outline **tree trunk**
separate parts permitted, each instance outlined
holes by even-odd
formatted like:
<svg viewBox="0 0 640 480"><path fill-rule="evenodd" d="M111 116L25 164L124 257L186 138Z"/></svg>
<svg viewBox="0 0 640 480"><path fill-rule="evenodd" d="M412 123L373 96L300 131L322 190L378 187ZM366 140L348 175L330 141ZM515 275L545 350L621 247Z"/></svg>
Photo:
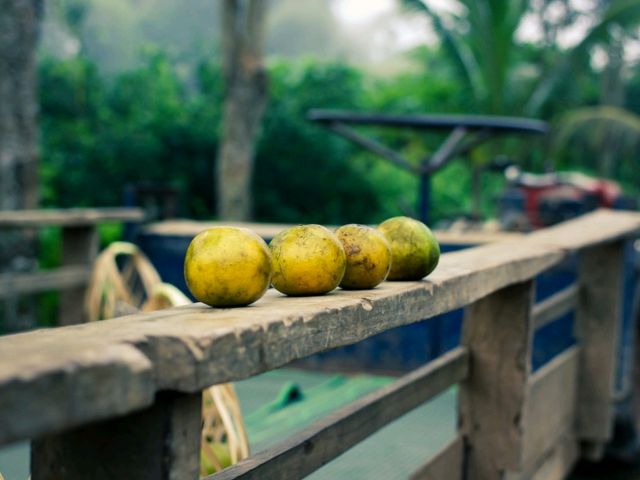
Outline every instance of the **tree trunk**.
<svg viewBox="0 0 640 480"><path fill-rule="evenodd" d="M217 190L218 214L222 219L247 221L252 217L252 200L251 189L256 139L267 99L267 74L262 61L264 19L268 0L223 0L222 29L223 59L223 71L225 82L225 93L223 111L221 140L217 160Z"/></svg>
<svg viewBox="0 0 640 480"><path fill-rule="evenodd" d="M38 202L38 130L37 117L38 107L36 77L36 50L42 5L42 0L0 0L0 210L35 208ZM0 272L16 272L32 270L37 268L34 232L14 231L2 231L0 235ZM13 331L33 327L35 319L33 302L15 295L0 305L0 330Z"/></svg>
<svg viewBox="0 0 640 480"><path fill-rule="evenodd" d="M38 108L36 82L36 49L39 26L39 18L42 7L42 0L0 0L0 210L9 209L34 208L38 201L38 153L37 114Z"/></svg>

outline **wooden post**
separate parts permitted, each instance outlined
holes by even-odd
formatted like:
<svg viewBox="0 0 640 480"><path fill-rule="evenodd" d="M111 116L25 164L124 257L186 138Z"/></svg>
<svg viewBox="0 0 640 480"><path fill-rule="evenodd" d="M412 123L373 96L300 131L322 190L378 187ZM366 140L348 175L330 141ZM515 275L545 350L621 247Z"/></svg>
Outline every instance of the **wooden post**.
<svg viewBox="0 0 640 480"><path fill-rule="evenodd" d="M84 226L65 227L62 231L62 266L86 266L87 270L91 268L98 251L98 238L96 225ZM84 308L84 302L87 286L85 286L62 290L60 294L59 317L58 323L60 326L77 324L86 322L86 316Z"/></svg>
<svg viewBox="0 0 640 480"><path fill-rule="evenodd" d="M623 288L624 242L620 241L585 249L580 255L578 270L579 291L576 313L576 332L581 348L578 391L577 428L578 437L582 442L583 456L591 460L599 460L602 456L605 443L612 437L614 414L614 386L617 361L617 350L619 346Z"/></svg>
<svg viewBox="0 0 640 480"><path fill-rule="evenodd" d="M466 458L465 467L467 480L501 480L507 471L517 471L522 467L523 445L523 423L528 391L527 384L531 369L531 355L533 328L531 313L534 287L533 280L501 289L466 308L462 342L469 350L471 359L469 378L460 384L460 429L465 438Z"/></svg>
<svg viewBox="0 0 640 480"><path fill-rule="evenodd" d="M32 442L31 472L33 480L110 480L117 479L140 480L198 480L199 468L202 394L181 394L173 392L165 392L157 395L155 404L148 409L122 417L97 423Z"/></svg>

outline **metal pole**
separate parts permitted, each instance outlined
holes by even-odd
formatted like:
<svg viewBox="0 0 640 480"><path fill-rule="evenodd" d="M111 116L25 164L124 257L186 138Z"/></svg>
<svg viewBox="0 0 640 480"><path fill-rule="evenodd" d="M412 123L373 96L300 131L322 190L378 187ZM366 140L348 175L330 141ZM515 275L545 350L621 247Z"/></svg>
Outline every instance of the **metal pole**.
<svg viewBox="0 0 640 480"><path fill-rule="evenodd" d="M419 220L428 225L430 220L430 206L431 186L430 173L420 173L420 188L419 197L418 212Z"/></svg>

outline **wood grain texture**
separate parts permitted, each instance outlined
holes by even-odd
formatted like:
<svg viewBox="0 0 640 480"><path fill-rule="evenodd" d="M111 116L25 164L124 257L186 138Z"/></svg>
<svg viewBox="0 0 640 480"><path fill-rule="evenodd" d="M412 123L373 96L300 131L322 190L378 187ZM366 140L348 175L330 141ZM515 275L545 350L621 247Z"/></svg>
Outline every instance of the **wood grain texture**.
<svg viewBox="0 0 640 480"><path fill-rule="evenodd" d="M562 438L567 432L574 434L576 417L578 367L581 350L577 347L571 347L544 366L531 377L528 387L529 391L524 420L526 425L523 442L524 470L531 470Z"/></svg>
<svg viewBox="0 0 640 480"><path fill-rule="evenodd" d="M460 386L460 405L459 414L460 430L464 435L467 447L466 472L468 480L501 480L506 470L518 471L522 468L524 443L525 415L528 391L527 387L531 368L531 353L533 333L533 324L530 316L533 297L533 280L507 287L469 306L466 311L463 325L462 344L468 348L471 356L470 375Z"/></svg>
<svg viewBox="0 0 640 480"><path fill-rule="evenodd" d="M566 258L567 251L546 241L541 243L532 235L515 242L495 243L444 255L438 268L428 279L417 282L386 282L376 289L365 291L336 291L321 297L287 298L271 290L250 308L212 309L200 304L148 314L136 315L95 323L0 337L0 444L75 427L149 406L158 391L196 392L210 385L238 380L279 367L293 360L333 348L354 343L386 330L425 319L469 304L505 287L526 281ZM596 241L607 235L617 236L635 233L638 214L601 213L596 216L605 219ZM555 229L557 235L583 239L582 228L591 224L594 216L586 216L581 220Z"/></svg>
<svg viewBox="0 0 640 480"><path fill-rule="evenodd" d="M615 243L594 247L583 251L579 259L578 278L580 289L576 314L576 332L582 349L578 393L579 400L577 430L579 439L602 443L611 438L613 427L615 370L620 334L622 309L624 250L624 242L620 241ZM595 447L592 451L597 452L603 450Z"/></svg>
<svg viewBox="0 0 640 480"><path fill-rule="evenodd" d="M506 475L504 480L565 480L570 473L578 460L580 451L579 452L578 443L573 432L565 432L554 445L539 461L532 469L523 473L509 472Z"/></svg>
<svg viewBox="0 0 640 480"><path fill-rule="evenodd" d="M506 232L458 231L435 231L438 240L443 243L462 244L478 244L525 240L573 251L630 236L640 234L640 215L636 212L603 210L603 209L528 235ZM264 238L271 238L281 231L293 225L287 224L277 224L234 222L204 222L188 220L170 220L144 226L143 233L173 236L193 236L210 227L220 225L232 225L251 229Z"/></svg>
<svg viewBox="0 0 640 480"><path fill-rule="evenodd" d="M267 239L271 239L280 232L295 225L292 224L279 224L263 223L241 222L201 221L180 219L176 220L168 220L160 222L152 223L143 227L140 231L144 234L193 237L204 230L217 226L233 226L243 228L247 228L253 231L263 238ZM338 228L336 227L327 227L330 228Z"/></svg>
<svg viewBox="0 0 640 480"><path fill-rule="evenodd" d="M400 378L393 383L374 392L328 415L303 431L278 445L243 461L207 479L212 480L230 480L240 478L244 480L294 480L303 478L399 417L422 404L466 377L468 370L468 355L464 348L458 347L426 365Z"/></svg>
<svg viewBox="0 0 640 480"><path fill-rule="evenodd" d="M196 392L210 385L241 379L281 366L293 360L343 345L352 344L388 329L422 320L466 305L501 287L526 280L560 261L563 255L546 247L493 244L442 256L440 267L426 280L417 282L387 282L375 289L366 291L336 291L326 296L289 298L271 290L261 300L247 308L213 309L200 304L148 314L136 315L84 325L32 332L0 338L0 444L78 425L147 406L158 390ZM116 405L104 401L106 385L110 386L109 399L121 394ZM117 349L130 353L118 359L108 355ZM78 396L82 397L82 404L72 408ZM142 369L140 358L147 361Z"/></svg>
<svg viewBox="0 0 640 480"><path fill-rule="evenodd" d="M142 233L158 235L192 237L209 228L222 225L233 226L250 229L265 239L271 239L280 232L295 225L292 224L281 224L238 222L204 221L182 220L169 220L150 224L142 228ZM523 233L480 231L475 230L461 231L447 230L449 231L433 231L440 243L456 245L472 245L490 243L502 241L516 241L524 237ZM337 229L339 226L327 226L331 229Z"/></svg>
<svg viewBox="0 0 640 480"><path fill-rule="evenodd" d="M39 439L32 444L31 468L33 480L109 480L116 479L139 480L197 480L199 476L199 463L202 398L201 394L179 394L171 392L163 392L157 396L152 407L121 417L85 426L68 432Z"/></svg>
<svg viewBox="0 0 640 480"><path fill-rule="evenodd" d="M80 267L91 268L98 252L99 242L97 229L95 225L86 226L67 226L62 229L62 249L61 262L63 267ZM73 325L87 322L87 315L85 311L84 301L89 284L85 284L65 289L60 292L60 298L58 320L58 325Z"/></svg>
<svg viewBox="0 0 640 480"><path fill-rule="evenodd" d="M413 473L409 477L410 480L463 480L464 443L462 436L458 436L450 442L441 450Z"/></svg>
<svg viewBox="0 0 640 480"><path fill-rule="evenodd" d="M75 209L58 209L24 210L0 211L0 228L24 228L48 226L83 226L106 222L141 222L144 218L144 210L137 208L77 208Z"/></svg>
<svg viewBox="0 0 640 480"><path fill-rule="evenodd" d="M88 284L90 273L88 266L69 266L51 270L30 273L8 274L0 275L0 298L4 298L20 294L28 294L54 290L61 290L69 288L73 288Z"/></svg>
<svg viewBox="0 0 640 480"><path fill-rule="evenodd" d="M640 213L630 211L616 211L601 209L589 214L584 215L552 227L541 230L528 235L527 239L542 244L552 245L567 250L574 251L610 242L624 238L640 234Z"/></svg>
<svg viewBox="0 0 640 480"><path fill-rule="evenodd" d="M574 309L577 303L578 292L578 288L577 284L572 284L539 303L534 305L532 315L534 323L535 329L539 329L552 322L560 318Z"/></svg>

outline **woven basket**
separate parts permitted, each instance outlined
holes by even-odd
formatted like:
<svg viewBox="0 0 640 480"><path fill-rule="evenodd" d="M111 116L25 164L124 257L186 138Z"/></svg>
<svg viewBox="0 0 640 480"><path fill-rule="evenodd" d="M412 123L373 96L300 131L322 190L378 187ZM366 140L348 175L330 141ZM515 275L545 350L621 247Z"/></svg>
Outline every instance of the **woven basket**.
<svg viewBox="0 0 640 480"><path fill-rule="evenodd" d="M141 311L151 311L192 303L182 292L172 285L162 282L159 275L149 260L135 245L124 242L114 242L99 255L95 262L85 301L86 311L89 321L111 318ZM229 383L209 387L203 391L203 423L201 449L201 475L207 475L216 472L249 456L249 444L239 403L233 385Z"/></svg>

